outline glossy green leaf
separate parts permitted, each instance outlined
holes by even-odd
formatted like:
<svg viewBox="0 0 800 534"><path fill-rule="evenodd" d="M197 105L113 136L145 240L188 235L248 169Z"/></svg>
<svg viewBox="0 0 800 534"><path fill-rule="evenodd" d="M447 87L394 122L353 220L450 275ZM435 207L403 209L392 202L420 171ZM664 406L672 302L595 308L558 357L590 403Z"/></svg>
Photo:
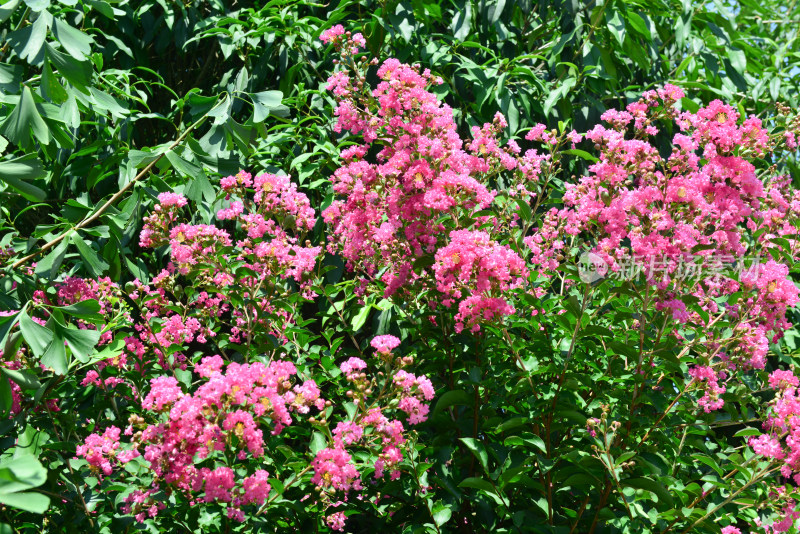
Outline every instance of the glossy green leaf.
<svg viewBox="0 0 800 534"><path fill-rule="evenodd" d="M90 60L78 60L53 48L49 44L45 45L47 59L55 68L57 72L65 78L73 85L81 89L85 89L90 84L92 76L92 68Z"/></svg>
<svg viewBox="0 0 800 534"><path fill-rule="evenodd" d="M49 130L46 124L38 112L33 96L27 85L23 90L19 103L14 109L12 113L0 124L0 133L5 136L8 140L24 148L30 146L30 136L32 131L34 137L40 142L45 145L49 144L51 138Z"/></svg>
<svg viewBox="0 0 800 534"><path fill-rule="evenodd" d="M40 161L32 154L9 160L0 161L0 181L4 182L25 198L32 201L41 201L47 199L47 193L37 186L28 182L31 180L36 180L45 177L46 174Z"/></svg>
<svg viewBox="0 0 800 534"><path fill-rule="evenodd" d="M287 117L290 109L282 104L283 92L273 90L249 94L253 104L254 110L253 121L257 123L262 122L270 115L281 117Z"/></svg>
<svg viewBox="0 0 800 534"><path fill-rule="evenodd" d="M645 21L642 16L635 12L628 12L626 18L631 27L636 31L642 35L649 40L653 38L652 37L650 31Z"/></svg>
<svg viewBox="0 0 800 534"><path fill-rule="evenodd" d="M50 250L42 259L37 262L35 272L38 276L42 276L49 279L55 278L56 273L65 258L68 246L68 240L63 240L63 241Z"/></svg>
<svg viewBox="0 0 800 534"><path fill-rule="evenodd" d="M475 456L479 461L485 472L488 472L488 454L484 445L479 441L474 438L460 438L460 440Z"/></svg>
<svg viewBox="0 0 800 534"><path fill-rule="evenodd" d="M55 19L53 29L55 35L59 42L70 55L77 60L82 61L91 53L91 46L94 42L91 36L73 27L67 23L59 19Z"/></svg>
<svg viewBox="0 0 800 534"><path fill-rule="evenodd" d="M97 252L76 233L72 233L70 240L76 247L84 263L84 266L93 278L98 278L109 268L109 264L100 257Z"/></svg>

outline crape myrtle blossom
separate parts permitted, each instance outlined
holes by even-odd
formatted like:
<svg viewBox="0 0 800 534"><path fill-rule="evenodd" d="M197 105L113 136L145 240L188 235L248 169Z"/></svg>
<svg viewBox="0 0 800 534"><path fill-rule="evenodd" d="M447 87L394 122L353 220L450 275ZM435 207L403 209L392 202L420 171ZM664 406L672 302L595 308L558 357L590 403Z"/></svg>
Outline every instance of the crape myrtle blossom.
<svg viewBox="0 0 800 534"><path fill-rule="evenodd" d="M372 339L371 346L380 354L390 354L400 344L400 340L396 337L391 335L381 335Z"/></svg>
<svg viewBox="0 0 800 534"><path fill-rule="evenodd" d="M599 151L599 158L577 182L566 184L563 209L551 209L537 233L524 239L534 254L551 268L567 237L593 236L591 252L608 265L612 274L623 268L630 257L643 266L658 264L659 269L643 269L654 292L654 305L680 325L711 325L721 314L731 321L733 334L724 339L712 328L709 355L702 364L690 367L690 375L704 392L698 404L706 413L721 408L726 387L718 382L723 367L728 377L733 370L764 369L769 342L774 344L790 326L786 311L798 302L798 289L788 276L789 268L770 257L769 250L780 246L777 242L788 244L787 254L800 252L795 224L800 213L797 193L791 194L786 177L758 178L755 162L782 147L771 140L757 117L742 119L734 108L717 100L693 113L677 111L676 102L685 95L680 88L668 85L662 89L646 92L641 99L628 105L624 111L608 110L601 118L611 126L597 125L584 135ZM649 140L657 121L676 121L681 131L674 135L672 153L664 158ZM689 284L681 275L681 268L698 258L716 269ZM747 255L757 263L738 277L726 272L725 263ZM720 307L719 301L733 295L742 295ZM545 131L534 129L534 137L544 139ZM677 328L672 334L681 337Z"/></svg>
<svg viewBox="0 0 800 534"><path fill-rule="evenodd" d="M129 295L140 304L147 322L134 324L141 345L136 352L140 361L148 351L154 352L163 368L186 368L186 356L182 349L191 343L209 343L217 334L212 326L229 313L232 317L231 343L246 342L256 329L284 340L285 327L293 323L294 316L274 299L276 283L264 284L268 280L283 281L283 294L288 295L299 290L304 297L311 298L311 274L317 266L317 259L322 249L301 239L316 223L316 215L307 198L287 176L263 173L255 177L244 171L220 180L228 204L217 212L218 224L193 224L181 221L182 210L186 205L186 199L178 193L162 193L152 215L146 218L140 241L141 247L152 248L168 245L170 263L147 285L135 280L136 289ZM203 290L194 294L187 304L173 299L187 278ZM238 291L248 301L232 307L228 297L229 291ZM190 306L192 314L187 318L174 310L176 304ZM274 298L267 298L265 290L270 290Z"/></svg>
<svg viewBox="0 0 800 534"><path fill-rule="evenodd" d="M269 473L260 468L252 469L265 454L268 435L277 436L287 427L301 423L333 405L322 396L315 380L298 380L296 366L288 361L275 360L268 364L227 362L219 355L203 357L193 368L200 384L191 389L169 374L150 379L149 388L141 402L142 414L130 416L126 444L120 440L122 431L114 426L90 435L76 452L98 477L125 477L125 471L120 466L140 456L155 476L151 488L139 488L124 498L123 511L134 516L140 522L157 517L164 508L156 494L160 492L179 492L192 503L223 503L231 520L243 521L267 500L270 492ZM373 480L381 479L388 473L392 481L400 476L407 441L404 423L390 415L392 410L405 417L411 426L426 420L434 391L431 380L403 371L404 359L396 359L392 377L369 373L368 364L359 358L352 357L340 364L341 371L361 393L363 401L353 418L338 421L332 428L332 442L315 453L310 461L311 483L318 487L323 504L330 505L335 494L361 491L365 487L364 468L370 467ZM388 354L401 343L396 337L387 335L374 338L373 345ZM361 450L372 451L376 460L367 465L353 454ZM221 454L230 458L234 465L214 464ZM345 515L334 515L335 525L342 525Z"/></svg>
<svg viewBox="0 0 800 534"><path fill-rule="evenodd" d="M228 207L217 211L219 221L235 221L247 236L235 242L229 232L216 226L182 223L172 226L178 219L176 208L185 205L185 198L174 193L159 195L170 201L169 205L157 204L155 215L146 218L140 241L141 246L153 248L166 244L170 245L171 269L185 275L191 270L205 282L214 286L226 286L232 282L234 276L226 270L230 262L243 261L247 267L261 276L277 276L297 282L305 294L309 296L307 275L314 269L321 247L313 247L301 241L301 237L315 226L316 217L307 197L285 176L262 174L254 177L242 170L238 175L222 178L221 185L228 199L235 198ZM251 187L254 192L250 198Z"/></svg>
<svg viewBox="0 0 800 534"><path fill-rule="evenodd" d="M379 389L374 377L367 379L367 364L359 358L352 357L340 364L341 371L360 393L348 392L359 399L357 406L362 407L352 420L339 422L333 429L333 444L317 452L312 463L314 474L311 480L320 492L324 503L331 505L333 495L339 492L357 491L363 488L361 473L350 451L364 447L377 452L378 459L372 464L374 480L382 479L389 469L391 481L401 476L399 466L404 458L403 450L406 443L405 428L402 421L388 417L386 408L365 402L370 393ZM434 398L434 390L431 382L426 376L415 376L400 368L404 364L402 360L395 360L396 366L387 395L397 401L397 408L405 413L409 424L416 425L426 420L430 409L427 402ZM374 337L371 344L382 354L390 353L401 342L396 337L388 335ZM343 526L345 515L335 515L336 525Z"/></svg>
<svg viewBox="0 0 800 534"><path fill-rule="evenodd" d="M329 527L333 530L338 531L343 531L345 525L346 519L346 515L342 512L336 512L326 517L326 522Z"/></svg>
<svg viewBox="0 0 800 534"><path fill-rule="evenodd" d="M762 427L766 433L749 439L749 445L757 454L776 462L781 466L781 473L784 477L793 479L796 484L800 484L800 427L796 424L800 418L800 396L798 392L798 386L800 382L793 371L776 370L771 373L769 379L769 386L775 391L775 398L770 402L768 416Z"/></svg>
<svg viewBox="0 0 800 534"><path fill-rule="evenodd" d="M767 524L759 518L754 519L755 526L763 528L766 534L780 534L795 531L794 527L800 515L796 500L789 495L794 492L788 489L786 485L774 486L769 493L768 497L771 503L771 507L777 512L773 518L771 524Z"/></svg>
<svg viewBox="0 0 800 534"><path fill-rule="evenodd" d="M492 176L500 172L512 173L514 194L526 199L534 195L528 188L537 182L546 158L531 150L522 155L517 142L501 143L499 136L508 124L499 112L491 123L473 129L471 142L460 139L451 108L440 101L429 89L442 81L428 72L390 58L377 68L378 83L372 91L364 85L361 69L344 54L340 69L327 82L337 101L335 131L358 135L363 143L342 151L342 164L331 178L336 199L321 215L332 229L327 250L345 257L347 268L361 270L370 280L379 274L385 296L410 297L412 287L437 290L429 297L447 307L455 306L460 310L455 327L478 331L483 323L496 321L514 312L502 292L521 286L528 272L522 259L506 245L500 244L493 232L477 230L477 224L487 222L485 217L468 228L448 232L442 218L452 217L458 226L475 211L492 207L497 192L490 187ZM359 47L358 41L345 36L337 27L326 32L323 37L348 50ZM365 158L371 146L378 150L373 161ZM434 257L434 268L424 259ZM463 255L463 263L454 260Z"/></svg>
<svg viewBox="0 0 800 534"><path fill-rule="evenodd" d="M79 445L76 451L76 455L85 459L92 469L101 480L104 475L111 475L115 463L124 464L141 454L136 450L119 450L120 446L119 440L121 432L119 428L112 426L105 429L102 435L94 433L88 436L83 445Z"/></svg>
<svg viewBox="0 0 800 534"><path fill-rule="evenodd" d="M126 434L131 436L132 449L118 453L120 429L110 426L103 435L93 434L78 449L78 455L104 475L111 475L115 462L124 463L141 454L157 478L153 484L159 488L179 491L191 498L199 498L206 502L223 502L232 504L232 518L244 519L239 507L252 504L262 505L269 494L268 474L260 468L240 481L229 467L208 468L195 466L195 459L209 457L217 451L231 451L242 464L249 458L261 458L264 454L264 429L276 435L295 421L291 414L308 414L311 407L321 411L326 404L312 379L291 386L291 380L298 372L292 362L276 361L268 365L260 363L246 364L229 363L224 369L220 357L205 357L195 371L206 381L193 393L188 394L173 376L155 377L141 406L158 421L149 425L141 416L132 416ZM129 505L147 508L156 503L148 498L140 502L138 494Z"/></svg>

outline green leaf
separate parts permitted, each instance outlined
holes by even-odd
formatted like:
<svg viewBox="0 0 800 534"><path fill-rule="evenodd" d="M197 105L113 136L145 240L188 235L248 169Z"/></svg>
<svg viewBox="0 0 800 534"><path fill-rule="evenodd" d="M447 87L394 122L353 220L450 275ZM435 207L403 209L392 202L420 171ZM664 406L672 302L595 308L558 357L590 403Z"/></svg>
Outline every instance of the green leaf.
<svg viewBox="0 0 800 534"><path fill-rule="evenodd" d="M99 313L101 309L99 302L94 299L87 299L71 305L58 307L58 309L71 316L86 319L92 319L103 318Z"/></svg>
<svg viewBox="0 0 800 534"><path fill-rule="evenodd" d="M45 512L49 505L49 498L41 494L24 491L43 485L47 478L47 471L34 455L22 455L11 458L4 458L0 463L0 503L26 511L40 514Z"/></svg>
<svg viewBox="0 0 800 534"><path fill-rule="evenodd" d="M19 92L24 71L21 65L12 65L0 63L0 90L8 94L14 94Z"/></svg>
<svg viewBox="0 0 800 534"><path fill-rule="evenodd" d="M652 39L651 33L644 19L638 14L634 12L629 12L626 17L628 22L633 29L645 37L649 40L653 40Z"/></svg>
<svg viewBox="0 0 800 534"><path fill-rule="evenodd" d="M520 209L520 215L523 221L527 223L532 221L532 210L528 201L520 197L515 197L514 199L519 207Z"/></svg>
<svg viewBox="0 0 800 534"><path fill-rule="evenodd" d="M472 23L472 2L468 1L463 4L464 8L459 10L455 17L453 19L450 28L455 38L461 41L466 40L470 32Z"/></svg>
<svg viewBox="0 0 800 534"><path fill-rule="evenodd" d="M0 126L0 134L2 134L12 142L24 149L30 145L30 131L33 130L33 134L38 141L47 146L50 141L50 134L49 129L37 110L33 96L29 88L25 85L19 103L12 112Z"/></svg>
<svg viewBox="0 0 800 534"><path fill-rule="evenodd" d="M43 190L36 186L27 182L27 180L34 180L42 178L47 175L41 163L37 158L35 154L30 154L17 158L0 162L0 179L6 183L26 199L32 201L44 201L47 197L47 193Z"/></svg>
<svg viewBox="0 0 800 534"><path fill-rule="evenodd" d="M471 398L465 391L459 390L455 390L453 391L448 391L439 397L433 412L433 416L435 416L450 406L459 405L469 405L471 402Z"/></svg>
<svg viewBox="0 0 800 534"><path fill-rule="evenodd" d="M393 11L389 13L388 17L392 27L397 29L404 40L407 42L411 41L414 30L414 17L412 9L405 2L401 2Z"/></svg>
<svg viewBox="0 0 800 534"><path fill-rule="evenodd" d="M41 384L35 376L30 371L24 370L12 370L2 367L4 368L0 368L0 372L11 380L18 384L23 390L34 390L40 388Z"/></svg>
<svg viewBox="0 0 800 534"><path fill-rule="evenodd" d="M735 433L733 437L741 437L758 436L762 434L760 430L753 428L745 428Z"/></svg>
<svg viewBox="0 0 800 534"><path fill-rule="evenodd" d="M577 149L569 149L562 152L565 154L574 155L579 157L588 161L595 162L599 161L599 159L591 154L583 150Z"/></svg>
<svg viewBox="0 0 800 534"><path fill-rule="evenodd" d="M8 506L32 513L43 514L48 508L50 504L50 498L39 493L25 492L4 493L2 489L2 484L0 484L0 502Z"/></svg>
<svg viewBox="0 0 800 534"><path fill-rule="evenodd" d="M445 506L432 514L432 517L436 525L440 527L448 521L452 516L452 512L449 507Z"/></svg>
<svg viewBox="0 0 800 534"><path fill-rule="evenodd" d="M474 438L460 438L460 440L476 457L480 462L486 472L488 473L488 454L483 444Z"/></svg>
<svg viewBox="0 0 800 534"><path fill-rule="evenodd" d="M63 261L68 247L68 240L62 240L54 249L41 260L37 262L35 270L36 275L45 277L51 280L55 277L57 272Z"/></svg>
<svg viewBox="0 0 800 534"><path fill-rule="evenodd" d="M500 18L505 8L506 0L497 0L491 7L491 13L488 19L489 24L492 25L496 23Z"/></svg>
<svg viewBox="0 0 800 534"><path fill-rule="evenodd" d="M63 103L67 98L67 94L64 88L55 76L51 68L49 61L45 61L42 73L41 89L42 95L45 99L49 100L55 104Z"/></svg>
<svg viewBox="0 0 800 534"><path fill-rule="evenodd" d="M113 21L117 19L115 19L115 12L113 7L108 3L104 1L100 0L89 0L89 4L93 7L92 8L111 20Z"/></svg>
<svg viewBox="0 0 800 534"><path fill-rule="evenodd" d="M674 504L673 499L669 491L660 483L649 478L641 477L622 480L621 485L646 490L655 494L659 504L663 504L665 508L671 508Z"/></svg>
<svg viewBox="0 0 800 534"><path fill-rule="evenodd" d="M69 364L63 339L59 337L53 337L41 358L41 364L47 368L52 369L56 375L63 375L67 374Z"/></svg>
<svg viewBox="0 0 800 534"><path fill-rule="evenodd" d="M723 476L724 471L718 464L716 460L707 455L697 453L690 456L697 462L700 462L712 468L718 475Z"/></svg>
<svg viewBox="0 0 800 534"><path fill-rule="evenodd" d="M122 105L123 103L114 97L103 91L101 91L93 87L92 86L89 90L92 103L98 108L109 112L113 118L122 118L130 114L130 110Z"/></svg>
<svg viewBox="0 0 800 534"><path fill-rule="evenodd" d="M10 0L0 5L0 23L8 19L13 13L19 4L19 0Z"/></svg>
<svg viewBox="0 0 800 534"><path fill-rule="evenodd" d="M728 48L727 53L731 64L738 73L744 74L747 68L747 58L745 54L742 50L732 48Z"/></svg>
<svg viewBox="0 0 800 534"><path fill-rule="evenodd" d="M26 60L29 64L38 65L41 60L42 47L45 41L48 30L52 21L52 16L46 11L39 14L35 21L30 25L17 30L8 35L8 42L20 58Z"/></svg>
<svg viewBox="0 0 800 534"><path fill-rule="evenodd" d="M35 356L39 358L44 354L53 337L53 332L49 329L37 323L30 318L27 312L23 311L20 315L19 322L20 328L23 338L30 348Z"/></svg>
<svg viewBox="0 0 800 534"><path fill-rule="evenodd" d="M776 75L771 81L770 79L769 87L770 95L773 100L777 100L779 98L780 94L781 81L780 77Z"/></svg>
<svg viewBox="0 0 800 534"><path fill-rule="evenodd" d="M6 344L14 341L12 341L11 331L18 322L22 314L27 309L27 304L16 314L0 316L0 351L9 352L11 347Z"/></svg>
<svg viewBox="0 0 800 534"><path fill-rule="evenodd" d="M626 33L625 23L621 15L621 12L617 9L610 11L611 15L608 19L608 29L617 41L620 46L623 46Z"/></svg>
<svg viewBox="0 0 800 534"><path fill-rule="evenodd" d="M47 58L61 75L74 86L84 91L91 82L93 70L90 60L80 61L66 54L61 53L53 48L47 43L45 49Z"/></svg>
<svg viewBox="0 0 800 534"><path fill-rule="evenodd" d="M536 435L525 435L523 440L526 444L535 446L540 451L546 454L547 450L546 445L543 439Z"/></svg>
<svg viewBox="0 0 800 534"><path fill-rule="evenodd" d="M327 441L325 437L321 432L315 431L312 436L312 439L310 444L309 449L312 454L317 454L321 450L327 447Z"/></svg>
<svg viewBox="0 0 800 534"><path fill-rule="evenodd" d="M363 305L357 314L353 318L351 324L354 332L358 332L362 328L366 321L368 317L371 310L371 305L367 303L368 304Z"/></svg>
<svg viewBox="0 0 800 534"><path fill-rule="evenodd" d="M494 488L491 483L484 479L476 477L470 477L461 481L458 485L459 487L472 488L482 490L494 494L495 492Z"/></svg>
<svg viewBox="0 0 800 534"><path fill-rule="evenodd" d="M27 424L23 432L18 435L16 445L14 449L13 457L18 458L26 456L38 457L41 451L41 446L47 439L47 435L44 431L37 430L34 426Z"/></svg>
<svg viewBox="0 0 800 534"><path fill-rule="evenodd" d="M514 417L505 421L501 424L497 426L496 431L501 433L523 426L530 421L528 417Z"/></svg>
<svg viewBox="0 0 800 534"><path fill-rule="evenodd" d="M55 18L53 30L59 42L70 55L79 61L83 61L91 52L91 46L94 42L91 36L73 27L61 20Z"/></svg>
<svg viewBox="0 0 800 534"><path fill-rule="evenodd" d="M177 155L173 150L170 150L165 153L166 158L175 169L182 175L188 177L194 177L200 174L202 170L200 167L189 162Z"/></svg>
<svg viewBox="0 0 800 534"><path fill-rule="evenodd" d="M184 195L189 199L195 202L200 202L204 200L212 204L216 197L216 191L207 177L205 173L198 169L197 174L193 175L184 192Z"/></svg>
<svg viewBox="0 0 800 534"><path fill-rule="evenodd" d="M628 460L633 457L637 454L635 451L626 451L618 457L616 458L614 462L614 466L617 467Z"/></svg>
<svg viewBox="0 0 800 534"><path fill-rule="evenodd" d="M84 363L88 360L100 338L101 332L97 330L79 329L67 328L59 326L56 333L66 340L67 344L75 357L80 361Z"/></svg>
<svg viewBox="0 0 800 534"><path fill-rule="evenodd" d="M50 5L50 0L24 0L26 5L34 12L38 12L47 9Z"/></svg>
<svg viewBox="0 0 800 534"><path fill-rule="evenodd" d="M230 115L232 104L230 97L226 94L223 99L216 104L211 110L207 112L207 115L215 118L213 124L218 126L226 123Z"/></svg>
<svg viewBox="0 0 800 534"><path fill-rule="evenodd" d="M258 123L263 122L268 116L273 115L279 117L289 117L289 107L282 105L283 92L276 90L271 90L262 92L249 94L253 104L254 109L253 122Z"/></svg>
<svg viewBox="0 0 800 534"><path fill-rule="evenodd" d="M89 274L94 278L99 278L109 267L108 263L103 260L92 247L88 244L76 233L72 233L70 240L76 246L83 261L83 264Z"/></svg>
<svg viewBox="0 0 800 534"><path fill-rule="evenodd" d="M7 378L0 376L0 415L5 419L13 405L13 395L10 382Z"/></svg>
<svg viewBox="0 0 800 534"><path fill-rule="evenodd" d="M102 350L94 354L90 357L80 362L84 365L91 365L97 362L115 358L122 354L126 345L121 339L114 339L112 342L104 346ZM191 375L189 382L191 385ZM176 369L176 377L178 377Z"/></svg>

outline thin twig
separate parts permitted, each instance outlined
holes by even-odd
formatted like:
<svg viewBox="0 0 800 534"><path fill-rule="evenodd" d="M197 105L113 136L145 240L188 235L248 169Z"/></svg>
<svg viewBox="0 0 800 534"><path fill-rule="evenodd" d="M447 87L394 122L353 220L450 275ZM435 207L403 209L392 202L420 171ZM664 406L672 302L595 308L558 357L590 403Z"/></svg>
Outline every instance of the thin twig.
<svg viewBox="0 0 800 534"><path fill-rule="evenodd" d="M27 262L57 245L67 237L71 232L79 230L86 227L95 221L110 207L115 203L136 183L150 172L153 167L164 157L166 153L178 146L188 135L193 130L201 124L208 116L205 115L194 123L164 151L151 162L127 184L116 193L96 211L71 228L61 234L47 243L37 250L18 260L10 266L12 269L16 269Z"/></svg>

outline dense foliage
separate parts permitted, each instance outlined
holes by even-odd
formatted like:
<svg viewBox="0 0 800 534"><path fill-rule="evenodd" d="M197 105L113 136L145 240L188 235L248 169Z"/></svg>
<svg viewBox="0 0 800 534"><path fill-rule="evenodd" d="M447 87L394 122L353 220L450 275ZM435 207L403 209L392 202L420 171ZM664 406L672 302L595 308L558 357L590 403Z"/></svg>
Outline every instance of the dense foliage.
<svg viewBox="0 0 800 534"><path fill-rule="evenodd" d="M800 478L800 378L794 374L800 203L796 186L798 50L796 2L587 2L426 1L254 2L199 1L5 0L0 5L0 259L4 264L0 282L0 532L273 532L318 530L432 532L795 532Z"/></svg>

